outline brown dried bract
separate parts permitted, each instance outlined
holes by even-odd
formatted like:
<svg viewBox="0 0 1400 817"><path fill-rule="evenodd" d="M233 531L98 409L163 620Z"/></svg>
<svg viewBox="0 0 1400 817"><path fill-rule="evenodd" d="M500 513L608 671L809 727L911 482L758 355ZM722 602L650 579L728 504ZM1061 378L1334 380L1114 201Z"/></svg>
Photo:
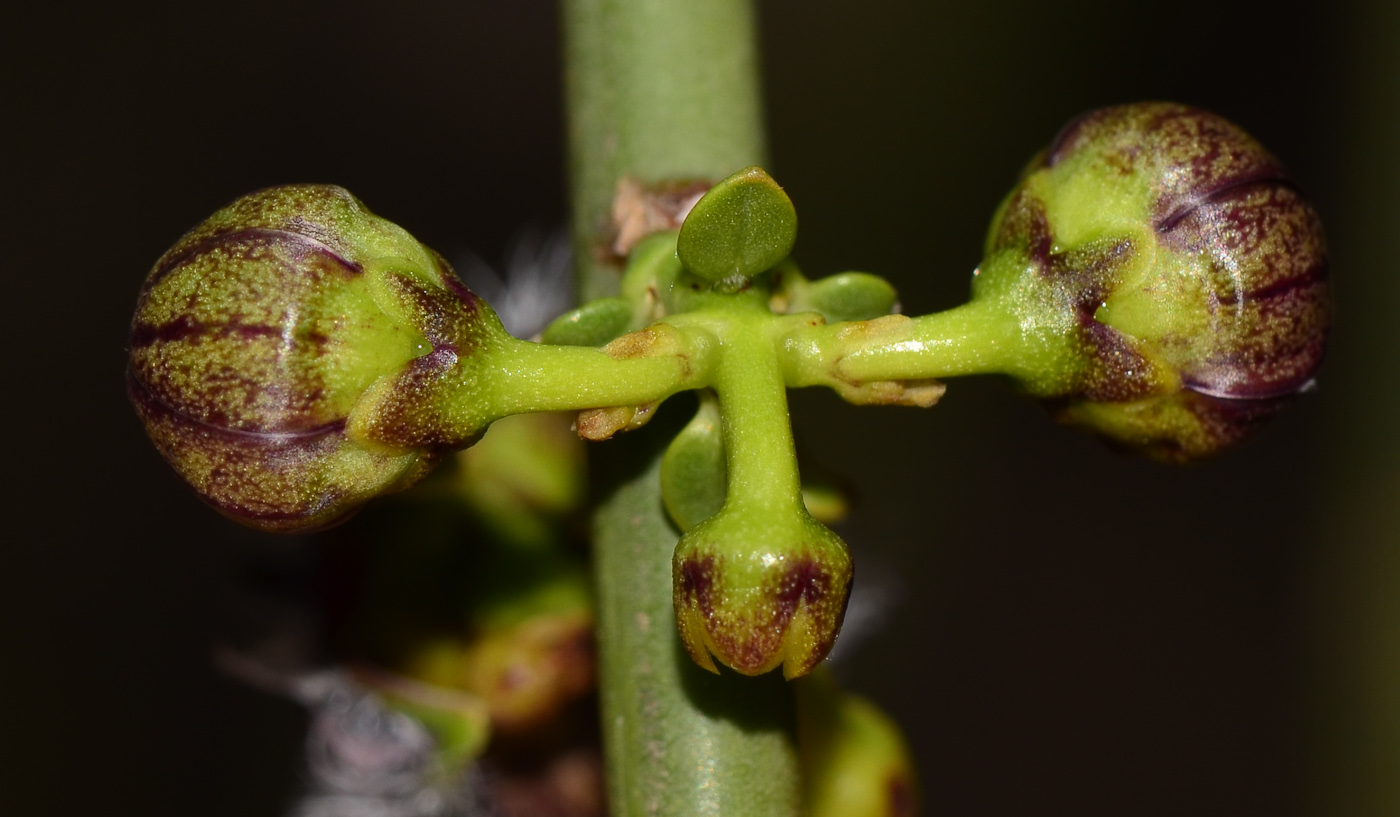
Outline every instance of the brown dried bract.
<svg viewBox="0 0 1400 817"><path fill-rule="evenodd" d="M647 186L634 177L628 176L618 182L612 206L612 217L615 236L609 249L619 259L625 258L640 241L653 233L678 230L693 206L714 183L703 180L670 181Z"/></svg>

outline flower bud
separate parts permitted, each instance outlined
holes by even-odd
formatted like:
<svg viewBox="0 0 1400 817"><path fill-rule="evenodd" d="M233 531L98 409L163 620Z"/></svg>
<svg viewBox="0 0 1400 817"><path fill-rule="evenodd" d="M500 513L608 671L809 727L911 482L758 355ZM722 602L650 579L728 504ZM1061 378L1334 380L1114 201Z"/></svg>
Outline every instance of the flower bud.
<svg viewBox="0 0 1400 817"><path fill-rule="evenodd" d="M1092 429L1118 443L1160 459L1185 460L1213 453L1238 441L1311 383L1322 357L1330 320L1328 269L1319 219L1274 158L1238 127L1213 114L1176 104L1146 103L1098 110L1073 121L1032 165L995 218L973 296L1005 298L1030 333L1066 332L1072 339L1071 363L1024 374L1023 386L1048 401L1063 420Z"/></svg>
<svg viewBox="0 0 1400 817"><path fill-rule="evenodd" d="M689 530L679 541L673 559L673 596L682 641L697 665L716 673L715 659L745 675L760 675L781 665L788 679L806 675L828 654L841 627L854 573L847 546L834 533L804 513L765 514L726 509Z"/></svg>
<svg viewBox="0 0 1400 817"><path fill-rule="evenodd" d="M415 482L442 451L470 443L478 429L448 425L432 414L435 390L447 389L457 359L504 333L492 312L459 283L444 261L398 227L369 213L353 196L339 187L304 185L268 189L242 197L187 234L158 261L144 285L133 322L127 382L129 394L154 443L169 463L212 506L238 521L271 531L306 531L335 524L372 496Z"/></svg>
<svg viewBox="0 0 1400 817"><path fill-rule="evenodd" d="M841 690L827 672L817 671L797 684L798 732L806 813L812 817L914 817L919 811L919 788L914 762L898 725L872 702Z"/></svg>

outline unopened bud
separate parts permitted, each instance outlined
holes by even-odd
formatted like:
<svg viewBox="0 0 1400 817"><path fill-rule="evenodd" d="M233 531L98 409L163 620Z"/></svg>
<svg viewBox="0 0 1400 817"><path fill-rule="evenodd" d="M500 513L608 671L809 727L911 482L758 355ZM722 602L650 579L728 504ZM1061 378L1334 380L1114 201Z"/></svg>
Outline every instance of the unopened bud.
<svg viewBox="0 0 1400 817"><path fill-rule="evenodd" d="M1310 384L1322 358L1330 320L1328 269L1319 219L1274 158L1238 127L1213 114L1175 104L1149 103L1097 110L1070 124L1028 171L995 218L974 295L1007 298L1025 326L1037 325L1073 335L1074 362L1025 377L1024 384L1033 394L1050 400L1060 417L1159 459L1184 460L1206 455L1235 443Z"/></svg>
<svg viewBox="0 0 1400 817"><path fill-rule="evenodd" d="M781 665L787 679L809 673L831 650L843 619L853 574L849 552L839 537L805 513L759 514L725 509L688 531L678 543L673 560L674 602L683 643L697 664L716 673L715 659L745 675L760 675Z"/></svg>
<svg viewBox="0 0 1400 817"><path fill-rule="evenodd" d="M440 452L470 443L478 429L445 426L431 415L433 390L444 388L459 360L503 331L491 310L462 286L442 259L398 227L369 213L353 196L339 187L304 185L268 189L242 197L187 234L158 261L143 287L132 328L127 390L155 445L186 482L219 511L246 524L272 531L307 531L337 523L370 497L415 482Z"/></svg>

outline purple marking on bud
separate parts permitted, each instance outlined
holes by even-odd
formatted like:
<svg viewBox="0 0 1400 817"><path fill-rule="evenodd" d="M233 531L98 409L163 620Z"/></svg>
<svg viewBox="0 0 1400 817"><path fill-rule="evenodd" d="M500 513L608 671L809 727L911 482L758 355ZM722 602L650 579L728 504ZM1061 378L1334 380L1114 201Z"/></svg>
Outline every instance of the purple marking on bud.
<svg viewBox="0 0 1400 817"><path fill-rule="evenodd" d="M816 617L830 616L834 619L831 625L812 628L810 642L805 649L793 651L786 660L792 665L784 667L788 677L798 677L811 671L831 650L843 622L852 582L848 575L838 604L833 604L833 576L830 569L821 562L810 557L803 557L792 561L778 584L776 596L776 609L773 626L786 632L802 605Z"/></svg>
<svg viewBox="0 0 1400 817"><path fill-rule="evenodd" d="M360 454L344 437L344 421L298 432L244 431L198 421L164 404L129 370L127 380L128 394L158 451L176 467L204 501L229 518L269 531L305 533L336 525L357 511L368 495L389 486L411 482L428 468L426 458ZM352 458L362 459L363 481L345 480L338 482L330 476L337 464Z"/></svg>
<svg viewBox="0 0 1400 817"><path fill-rule="evenodd" d="M385 281L407 311L413 324L435 348L458 347L465 351L474 347L481 328L477 318L482 305L478 298L459 282L449 268L438 271L446 288L432 287L407 274L392 272L385 274Z"/></svg>
<svg viewBox="0 0 1400 817"><path fill-rule="evenodd" d="M185 342L201 336L233 336L245 341L258 338L281 337L282 329L271 326L239 323L236 315L223 323L204 323L188 315L181 315L172 320L161 324L138 323L133 326L130 342L131 348L143 348L158 342L164 343Z"/></svg>
<svg viewBox="0 0 1400 817"><path fill-rule="evenodd" d="M1158 377L1153 365L1138 351L1131 339L1116 330L1094 320L1091 313L1082 324L1082 331L1087 339L1086 352L1092 359L1090 369L1084 379L1080 394L1085 399L1097 402L1124 402L1148 396L1158 389Z"/></svg>
<svg viewBox="0 0 1400 817"><path fill-rule="evenodd" d="M405 448L424 446L444 449L464 447L475 441L476 437L464 440L454 429L443 427L440 422L439 408L441 391L455 386L454 374L460 359L457 347L445 343L428 354L415 358L394 379L392 391L375 404L372 421L364 425L364 432L378 443Z"/></svg>
<svg viewBox="0 0 1400 817"><path fill-rule="evenodd" d="M886 783L886 804L888 817L914 817L917 813L917 805L918 799L915 793L913 782L907 774L901 773L891 774Z"/></svg>
<svg viewBox="0 0 1400 817"><path fill-rule="evenodd" d="M994 232L988 246L988 253L1019 247L1031 258L1041 264L1048 264L1053 244L1053 238L1043 202L1024 188L1014 193L1003 211L997 228Z"/></svg>
<svg viewBox="0 0 1400 817"><path fill-rule="evenodd" d="M716 568L716 558L712 553L697 557L686 559L681 562L679 572L679 589L683 599L696 605L705 619L712 618L714 611L714 600L712 595Z"/></svg>
<svg viewBox="0 0 1400 817"><path fill-rule="evenodd" d="M336 412L326 404L323 364L331 340L306 314L313 303L341 283L359 274L342 256L328 251L324 245L284 231L259 229L224 232L221 239L196 242L199 253L177 251L181 264L161 263L144 288L131 329L131 368L160 401L196 421L243 430L296 431L321 426L335 419ZM215 296L203 295L199 283L221 287ZM231 278L240 269L241 281Z"/></svg>
<svg viewBox="0 0 1400 817"><path fill-rule="evenodd" d="M1231 341L1201 347L1195 359L1182 363L1182 381L1188 388L1217 397L1240 399L1267 399L1296 393L1311 382L1323 358L1330 319L1329 274L1317 216L1290 184L1274 182L1230 187L1181 215L1172 228L1161 236L1162 244L1177 251L1206 258L1210 267L1212 328Z"/></svg>
<svg viewBox="0 0 1400 817"><path fill-rule="evenodd" d="M444 286L455 295L461 303L462 310L469 316L475 315L479 309L482 302L480 298L465 285L455 273L449 263L439 254L434 251L432 254L438 267L437 271Z"/></svg>
<svg viewBox="0 0 1400 817"><path fill-rule="evenodd" d="M842 549L838 561L808 552L806 544L763 571L756 586L750 586L742 569L729 570L725 557L704 546L698 551L689 551L683 538L673 567L675 600L680 633L689 653L705 668L714 668L710 655L742 674L757 675L782 665L788 679L809 673L829 652L841 627L849 597L852 577L849 559Z"/></svg>

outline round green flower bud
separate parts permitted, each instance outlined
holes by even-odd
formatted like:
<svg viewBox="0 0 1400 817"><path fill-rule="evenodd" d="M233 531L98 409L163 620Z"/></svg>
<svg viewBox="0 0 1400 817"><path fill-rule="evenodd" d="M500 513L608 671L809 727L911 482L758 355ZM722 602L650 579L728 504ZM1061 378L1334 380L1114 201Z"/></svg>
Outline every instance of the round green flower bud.
<svg viewBox="0 0 1400 817"><path fill-rule="evenodd" d="M304 185L268 189L242 197L187 234L156 263L142 290L133 322L127 382L129 394L154 443L173 468L212 506L238 521L272 531L306 531L337 523L370 497L414 483L441 452L470 443L478 429L452 427L431 415L436 390L447 390L458 359L504 333L491 310L460 284L444 261L398 227L369 213L355 197L339 187Z"/></svg>
<svg viewBox="0 0 1400 817"><path fill-rule="evenodd" d="M1122 445L1160 459L1185 460L1207 455L1237 442L1311 383L1322 358L1331 315L1327 260L1319 219L1274 158L1238 127L1213 114L1176 104L1146 103L1098 110L1073 121L1035 161L999 210L989 234L985 260L974 285L974 298L1001 298L1010 306L1026 335L1044 339L1043 365L1020 373L1025 388L1048 401L1061 419L1093 430Z"/></svg>

